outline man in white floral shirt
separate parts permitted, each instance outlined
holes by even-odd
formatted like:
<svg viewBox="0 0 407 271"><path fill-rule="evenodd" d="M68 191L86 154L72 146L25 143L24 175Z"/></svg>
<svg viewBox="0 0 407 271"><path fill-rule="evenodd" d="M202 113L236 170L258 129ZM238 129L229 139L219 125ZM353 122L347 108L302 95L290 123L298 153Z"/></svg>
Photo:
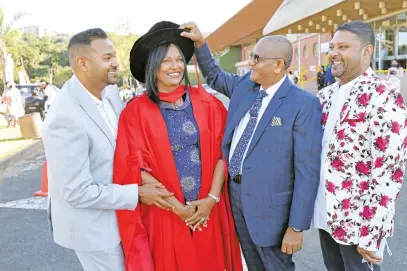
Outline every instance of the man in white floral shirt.
<svg viewBox="0 0 407 271"><path fill-rule="evenodd" d="M339 81L325 88L318 93L323 109L322 123L324 130L321 159L321 179L315 207L313 223L320 233L320 240L326 268L330 271L380 270L386 238L393 236L395 205L403 180L406 159L407 135L407 112L402 94L395 88L377 76L369 66L373 55L375 36L370 25L356 20L338 27L330 44L329 58L332 65L332 73Z"/></svg>

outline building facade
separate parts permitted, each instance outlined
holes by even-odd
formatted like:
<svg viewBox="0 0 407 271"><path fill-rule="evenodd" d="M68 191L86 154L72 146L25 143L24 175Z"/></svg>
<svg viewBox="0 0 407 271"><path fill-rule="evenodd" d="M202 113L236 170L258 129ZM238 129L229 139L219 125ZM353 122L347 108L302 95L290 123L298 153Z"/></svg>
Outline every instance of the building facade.
<svg viewBox="0 0 407 271"><path fill-rule="evenodd" d="M396 13L385 16L369 21L370 24L375 31L376 36L376 40L374 56L373 68L377 70L388 70L392 60L397 60L403 68L407 68L407 11L401 11Z"/></svg>
<svg viewBox="0 0 407 271"><path fill-rule="evenodd" d="M19 32L24 34L24 33L32 35L36 37L52 36L57 34L53 31L51 31L39 26L27 26L19 29L21 31Z"/></svg>
<svg viewBox="0 0 407 271"><path fill-rule="evenodd" d="M248 62L248 54L260 38L267 35L287 35L293 45L293 59L290 69L297 73L301 85L310 88L316 88L316 75L321 65L327 65L329 61L327 55L329 48L329 42L332 38L335 29L340 25L347 22L358 20L368 22L375 31L376 39L374 57L372 67L380 75L385 75L392 60L397 60L403 68L407 69L407 1L403 0L332 0L328 1L312 0L295 0L273 1L253 0L250 4L242 9L208 37L209 42L214 44L212 52L216 53L230 46L240 46L241 57L235 59L235 73L242 75L249 71ZM244 18L248 18L257 18L256 24L244 28L238 24ZM268 20L264 22L264 16L269 16ZM262 29L261 33L257 32L260 25ZM236 21L236 26L232 25Z"/></svg>

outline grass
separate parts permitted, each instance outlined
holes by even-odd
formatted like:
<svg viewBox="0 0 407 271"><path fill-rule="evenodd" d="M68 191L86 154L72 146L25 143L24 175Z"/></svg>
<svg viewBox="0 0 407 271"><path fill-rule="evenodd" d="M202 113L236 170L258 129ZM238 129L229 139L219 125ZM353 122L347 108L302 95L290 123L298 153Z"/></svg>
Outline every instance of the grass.
<svg viewBox="0 0 407 271"><path fill-rule="evenodd" d="M4 142L8 142L17 141L24 140L24 139L23 137L20 137L16 138L6 138L0 139L0 143Z"/></svg>
<svg viewBox="0 0 407 271"><path fill-rule="evenodd" d="M11 156L19 151L24 148L34 143L36 141L30 140L20 140L16 141L0 142L0 160L7 158Z"/></svg>
<svg viewBox="0 0 407 271"><path fill-rule="evenodd" d="M21 134L19 126L15 127L8 128L7 123L4 118L0 114L0 160L11 156L15 153L34 142L33 140L28 140L23 138Z"/></svg>

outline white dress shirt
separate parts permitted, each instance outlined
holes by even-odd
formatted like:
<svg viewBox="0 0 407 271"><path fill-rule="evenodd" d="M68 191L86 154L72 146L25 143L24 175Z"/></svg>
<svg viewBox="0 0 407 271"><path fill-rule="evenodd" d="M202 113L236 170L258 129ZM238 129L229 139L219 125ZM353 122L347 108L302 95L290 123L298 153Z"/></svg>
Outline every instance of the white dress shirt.
<svg viewBox="0 0 407 271"><path fill-rule="evenodd" d="M359 76L351 81L341 86L336 88L332 98L332 105L329 112L328 118L325 126L324 133L322 141L321 164L320 175L320 182L314 209L313 224L315 228L326 230L328 226L327 225L327 212L326 208L325 187L325 179L324 164L326 160L326 156L329 149L329 142L331 141L336 123L340 120L340 115L342 108L349 96L350 92L355 84L358 82Z"/></svg>
<svg viewBox="0 0 407 271"><path fill-rule="evenodd" d="M258 124L261 118L277 90L278 90L286 78L286 74L280 81L265 90L268 94L268 96L264 97L260 108L258 114L257 122L252 135L247 145L247 147L243 156L243 162L245 158ZM248 110L245 115L241 120L239 124L235 130L234 133L231 145L229 160L230 161L232 157L238 143L250 119L250 110ZM240 170L240 175L242 172L242 164ZM263 87L259 88L264 91Z"/></svg>
<svg viewBox="0 0 407 271"><path fill-rule="evenodd" d="M108 99L107 100L106 94L104 89L101 93L101 100L96 97L90 92L82 85L82 86L86 91L94 102L98 111L101 115L115 139L117 136L118 121L118 117L116 114L111 103Z"/></svg>

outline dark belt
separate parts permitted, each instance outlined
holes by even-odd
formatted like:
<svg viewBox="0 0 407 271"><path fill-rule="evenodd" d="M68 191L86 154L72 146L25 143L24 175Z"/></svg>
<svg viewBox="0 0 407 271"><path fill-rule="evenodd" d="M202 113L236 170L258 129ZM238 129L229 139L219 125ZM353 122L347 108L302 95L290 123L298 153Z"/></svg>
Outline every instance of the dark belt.
<svg viewBox="0 0 407 271"><path fill-rule="evenodd" d="M237 175L233 178L231 179L236 183L241 184L242 176L240 173L239 175Z"/></svg>

